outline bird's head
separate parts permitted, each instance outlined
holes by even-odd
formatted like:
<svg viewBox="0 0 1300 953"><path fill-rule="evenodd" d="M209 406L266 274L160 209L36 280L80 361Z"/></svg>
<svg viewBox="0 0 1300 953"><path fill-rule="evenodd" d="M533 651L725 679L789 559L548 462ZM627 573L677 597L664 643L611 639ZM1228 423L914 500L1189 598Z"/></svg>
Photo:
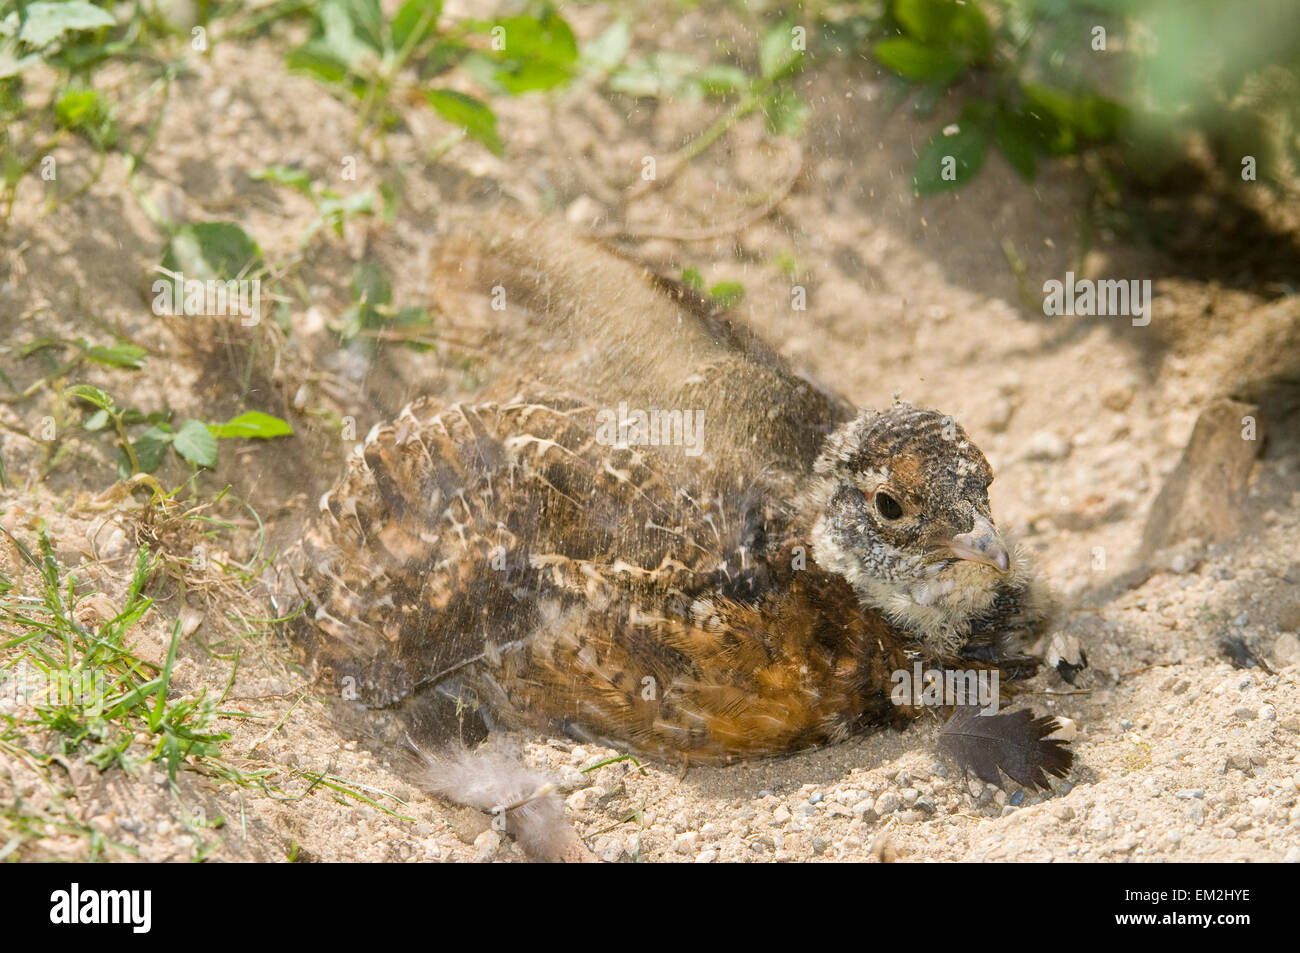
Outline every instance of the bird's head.
<svg viewBox="0 0 1300 953"><path fill-rule="evenodd" d="M865 604L877 608L927 642L936 639L950 646L962 640L971 619L988 609L1007 575L1017 570L1015 555L1004 542L992 520L987 491L994 475L985 457L951 417L900 402L884 412L864 412L829 436L815 467L813 554L819 565L845 577Z"/></svg>

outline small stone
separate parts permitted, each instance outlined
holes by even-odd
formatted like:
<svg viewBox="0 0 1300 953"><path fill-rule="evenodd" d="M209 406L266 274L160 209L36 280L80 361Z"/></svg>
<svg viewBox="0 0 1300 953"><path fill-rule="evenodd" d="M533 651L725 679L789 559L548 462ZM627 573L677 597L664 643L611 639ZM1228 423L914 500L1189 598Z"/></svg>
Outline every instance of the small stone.
<svg viewBox="0 0 1300 953"><path fill-rule="evenodd" d="M1076 816L1074 808L1069 805L1062 804L1055 807L1055 813L1058 819L1065 821L1073 820Z"/></svg>
<svg viewBox="0 0 1300 953"><path fill-rule="evenodd" d="M813 837L811 847L813 855L820 855L824 853L829 845L827 841L820 837Z"/></svg>
<svg viewBox="0 0 1300 953"><path fill-rule="evenodd" d="M689 831L677 835L674 844L674 849L681 854L693 855L695 853L699 837L698 832L693 831Z"/></svg>
<svg viewBox="0 0 1300 953"><path fill-rule="evenodd" d="M565 803L572 811L579 812L591 809L593 803L602 792L596 787L588 787L570 794Z"/></svg>
<svg viewBox="0 0 1300 953"><path fill-rule="evenodd" d="M920 793L917 789L908 787L904 789L900 792L903 803L908 806L914 805L919 797Z"/></svg>
<svg viewBox="0 0 1300 953"><path fill-rule="evenodd" d="M922 796L914 803L913 808L917 811L927 815L932 815L936 812L936 808L934 804L928 797Z"/></svg>
<svg viewBox="0 0 1300 953"><path fill-rule="evenodd" d="M1300 640L1295 633L1285 632L1278 636L1273 645L1273 660L1279 666L1285 666L1300 662Z"/></svg>
<svg viewBox="0 0 1300 953"><path fill-rule="evenodd" d="M1176 792L1176 797L1183 800L1204 799L1204 789L1182 789Z"/></svg>
<svg viewBox="0 0 1300 953"><path fill-rule="evenodd" d="M814 792L809 798L809 803L815 805L822 802L825 796L820 792Z"/></svg>
<svg viewBox="0 0 1300 953"><path fill-rule="evenodd" d="M1276 721L1277 713L1275 706L1268 704L1264 704L1259 710L1259 716L1262 720L1269 721Z"/></svg>
<svg viewBox="0 0 1300 953"><path fill-rule="evenodd" d="M900 801L898 795L892 792L885 792L874 802L874 810L877 815L883 816L892 812L898 808Z"/></svg>
<svg viewBox="0 0 1300 953"><path fill-rule="evenodd" d="M495 855L501 844L500 835L490 827L475 838L474 847L480 859L488 859Z"/></svg>
<svg viewBox="0 0 1300 953"><path fill-rule="evenodd" d="M707 849L696 856L694 863L701 864L713 863L718 858L718 852L713 849Z"/></svg>
<svg viewBox="0 0 1300 953"><path fill-rule="evenodd" d="M1070 445L1069 441L1057 434L1050 431L1040 431L1028 440L1026 458L1033 460L1059 461L1067 457L1070 451Z"/></svg>
<svg viewBox="0 0 1300 953"><path fill-rule="evenodd" d="M1300 845L1295 845L1290 848L1284 858L1283 862L1295 864L1300 862Z"/></svg>
<svg viewBox="0 0 1300 953"><path fill-rule="evenodd" d="M1025 792L1022 790L1018 790L1009 798L1009 804L1014 807L1018 807L1024 803L1025 797Z"/></svg>
<svg viewBox="0 0 1300 953"><path fill-rule="evenodd" d="M791 813L785 805L781 805L774 811L772 823L776 825L782 825L788 822L791 818Z"/></svg>
<svg viewBox="0 0 1300 953"><path fill-rule="evenodd" d="M937 762L929 766L929 772L936 777L945 778L949 778L949 773L947 767L941 763Z"/></svg>

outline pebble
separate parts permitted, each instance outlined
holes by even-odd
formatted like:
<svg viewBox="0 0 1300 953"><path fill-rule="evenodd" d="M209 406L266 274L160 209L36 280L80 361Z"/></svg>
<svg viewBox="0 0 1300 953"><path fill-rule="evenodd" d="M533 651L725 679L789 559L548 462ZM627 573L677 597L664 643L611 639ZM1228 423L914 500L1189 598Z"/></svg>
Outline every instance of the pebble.
<svg viewBox="0 0 1300 953"><path fill-rule="evenodd" d="M874 804L874 811L879 817L892 812L898 808L900 801L898 795L892 792L886 792L878 797Z"/></svg>
<svg viewBox="0 0 1300 953"><path fill-rule="evenodd" d="M501 837L494 829L490 828L475 837L474 846L480 859L488 859L495 855L501 844Z"/></svg>
<svg viewBox="0 0 1300 953"><path fill-rule="evenodd" d="M903 803L910 807L916 802L921 793L915 788L904 788L900 793Z"/></svg>
<svg viewBox="0 0 1300 953"><path fill-rule="evenodd" d="M1277 713L1275 706L1268 704L1264 704L1259 710L1259 717L1266 721L1276 721Z"/></svg>
<svg viewBox="0 0 1300 953"><path fill-rule="evenodd" d="M718 852L713 849L708 849L697 855L694 862L703 864L712 863L716 861L718 857Z"/></svg>
<svg viewBox="0 0 1300 953"><path fill-rule="evenodd" d="M1027 445L1026 457L1030 459L1056 461L1063 460L1070 453L1070 442L1052 431L1040 431L1030 438Z"/></svg>
<svg viewBox="0 0 1300 953"><path fill-rule="evenodd" d="M1024 803L1025 797L1025 792L1022 790L1018 790L1009 798L1009 806L1018 807Z"/></svg>
<svg viewBox="0 0 1300 953"><path fill-rule="evenodd" d="M1197 799L1204 799L1204 789L1183 789L1176 792L1176 797L1186 800Z"/></svg>
<svg viewBox="0 0 1300 953"><path fill-rule="evenodd" d="M575 812L580 812L592 809L594 801L598 798L601 792L597 787L588 787L572 793L566 799L566 805Z"/></svg>
<svg viewBox="0 0 1300 953"><path fill-rule="evenodd" d="M1257 716L1257 710L1247 707L1241 707L1234 710L1234 715L1238 720L1247 721L1253 721Z"/></svg>
<svg viewBox="0 0 1300 953"><path fill-rule="evenodd" d="M791 813L785 805L780 805L774 812L772 816L772 823L775 825L782 825L788 822L791 818Z"/></svg>
<svg viewBox="0 0 1300 953"><path fill-rule="evenodd" d="M1284 863L1300 863L1300 845L1297 845L1290 848L1284 858Z"/></svg>

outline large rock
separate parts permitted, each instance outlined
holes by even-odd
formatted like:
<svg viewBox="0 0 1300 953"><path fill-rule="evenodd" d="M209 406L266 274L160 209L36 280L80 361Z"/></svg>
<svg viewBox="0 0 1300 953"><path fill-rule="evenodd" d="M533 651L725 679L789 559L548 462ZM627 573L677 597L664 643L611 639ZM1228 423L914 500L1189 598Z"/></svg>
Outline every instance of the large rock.
<svg viewBox="0 0 1300 953"><path fill-rule="evenodd" d="M1181 541L1195 538L1207 543L1223 542L1235 536L1242 527L1248 480L1264 436L1258 406L1222 398L1207 406L1199 416L1181 459L1154 502L1143 535L1142 553L1147 556ZM1254 439L1248 439L1250 422L1247 418L1254 419Z"/></svg>

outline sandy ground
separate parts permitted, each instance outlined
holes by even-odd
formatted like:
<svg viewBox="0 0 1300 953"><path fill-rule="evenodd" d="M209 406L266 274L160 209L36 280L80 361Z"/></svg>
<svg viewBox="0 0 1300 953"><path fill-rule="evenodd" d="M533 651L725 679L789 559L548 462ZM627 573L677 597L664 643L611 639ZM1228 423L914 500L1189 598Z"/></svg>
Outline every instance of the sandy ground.
<svg viewBox="0 0 1300 953"><path fill-rule="evenodd" d="M1162 251L1116 235L1097 216L1083 222L1093 180L1075 164L1053 164L1029 187L994 157L974 184L954 195L920 201L906 185L914 153L935 125L886 108L886 82L867 65L835 59L798 80L813 109L795 185L773 215L716 241L632 240L621 246L667 272L698 267L706 279L744 282L743 316L800 369L868 407L901 396L957 416L992 461L994 515L1029 547L1067 608L1059 629L1084 647L1091 665L1073 687L1052 672L1035 680L1034 707L1075 720L1076 768L1044 794L964 780L935 756L936 721L780 760L708 770L622 761L582 771L623 753L519 735L495 739L557 775L576 829L604 861L939 860L1300 860L1300 436L1294 375L1300 363L1300 298L1275 276L1293 258L1298 209L1208 180L1161 206L1182 227ZM429 263L439 214L508 197L539 213L567 217L578 229L625 223L693 228L744 216L747 199L776 187L794 152L748 119L663 188L622 207L643 155L665 156L718 115L716 105L623 100L582 84L561 95L496 102L509 152L501 160L467 144L431 164L425 152L447 130L425 109L406 110L404 125L367 150L351 141L352 109L282 68L283 37L220 46L182 73L138 186L177 220L233 219L256 237L270 262L291 262L313 211L305 199L246 175L264 164L297 164L346 194L401 177L404 201L391 225L376 217L351 223L343 240L322 232L296 262L286 329L197 326L154 318L147 293L164 237L142 212L117 159L82 197L47 213L41 182L22 189L0 261L0 340L11 346L54 335L108 341L114 330L151 349L145 371L85 367L64 383L91 382L143 409L218 420L254 407L292 420L292 440L223 444L218 468L197 478L199 500L233 487L216 510L234 525L206 545L233 562L255 560L259 535L243 499L268 527L268 552L290 540L358 437L418 393L462 397L509 371L508 351L340 348L330 327L348 305L352 264L366 256L390 270L397 305L428 303ZM226 763L265 782L237 785L196 764L169 787L161 767L98 771L76 750L48 768L0 747L0 839L18 859L523 860L523 853L480 814L432 799L363 745L302 674L253 587L242 592L191 569L154 579L155 607L134 630L138 655L161 661L174 619L185 624L173 691L225 695ZM120 607L140 538L146 496L114 494L115 457L107 435L82 432L46 386L25 401L0 404L0 445L10 484L0 495L3 525L31 546L43 520L63 565L76 568L85 619L92 626ZM1123 318L1042 317L1038 288L1070 269L1091 277L1151 278L1157 296L1152 323L1139 328ZM734 15L647 13L637 26L635 47L709 50L724 36L752 59L755 45ZM1235 395L1261 423L1261 440L1243 441L1211 413L1194 438L1198 417ZM130 73L108 74L123 100L121 122L144 127L154 107ZM57 150L65 195L87 176L94 155L76 143ZM601 4L566 11L581 38L593 37L612 17ZM48 371L9 350L3 368L20 391ZM0 541L0 569L29 592L35 583L8 542ZM1268 666L1234 667L1221 644L1237 638ZM179 532L154 542L176 560L192 556L195 540ZM187 471L173 458L158 475L165 486L180 485ZM22 720L24 703L5 694L0 715ZM792 283L807 288L808 310L790 310ZM49 753L55 741L29 729L27 747ZM1008 263L1007 247L1026 265L1023 286ZM357 181L339 179L345 157L357 160ZM46 417L55 418L59 440L42 438ZM440 329L457 341L455 314Z"/></svg>

